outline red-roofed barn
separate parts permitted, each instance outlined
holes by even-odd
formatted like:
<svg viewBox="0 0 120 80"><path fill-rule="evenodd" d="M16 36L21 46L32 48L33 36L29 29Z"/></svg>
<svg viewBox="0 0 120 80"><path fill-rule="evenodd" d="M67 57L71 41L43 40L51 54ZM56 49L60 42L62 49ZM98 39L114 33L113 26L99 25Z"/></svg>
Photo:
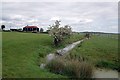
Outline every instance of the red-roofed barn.
<svg viewBox="0 0 120 80"><path fill-rule="evenodd" d="M24 28L23 26L23 31L27 31L25 32L29 31L34 32L32 31L39 32L39 28L36 26L25 26Z"/></svg>

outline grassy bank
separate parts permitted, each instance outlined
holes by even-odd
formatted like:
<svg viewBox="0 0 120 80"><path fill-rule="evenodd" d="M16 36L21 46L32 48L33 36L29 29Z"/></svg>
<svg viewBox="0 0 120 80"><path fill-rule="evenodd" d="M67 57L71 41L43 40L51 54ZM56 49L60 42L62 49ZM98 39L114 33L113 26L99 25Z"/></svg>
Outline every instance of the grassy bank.
<svg viewBox="0 0 120 80"><path fill-rule="evenodd" d="M93 36L91 39L87 40L86 41L81 44L83 45L79 45L69 53L71 54L67 56L68 59L72 59L85 60L90 63L97 67L104 68L114 69L119 70L120 64L119 66L118 59L118 39L111 38L103 36Z"/></svg>
<svg viewBox="0 0 120 80"><path fill-rule="evenodd" d="M44 77L55 78L67 77L60 75L51 73L45 70L40 69L38 65L39 64L42 62L43 62L45 56L50 53L55 51L56 50L60 48L62 48L66 45L82 38L81 35L71 35L73 36L69 39L67 39L63 42L62 42L60 46L56 47L55 47L52 42L53 42L52 36L51 38L48 34L42 34L28 33L10 32L3 32L2 38L3 40L2 53L3 65L2 63L3 70L2 68L3 75L1 76L5 77L16 78L20 77L23 78L30 77L35 78Z"/></svg>
<svg viewBox="0 0 120 80"><path fill-rule="evenodd" d="M0 30L0 77L2 77L2 32Z"/></svg>

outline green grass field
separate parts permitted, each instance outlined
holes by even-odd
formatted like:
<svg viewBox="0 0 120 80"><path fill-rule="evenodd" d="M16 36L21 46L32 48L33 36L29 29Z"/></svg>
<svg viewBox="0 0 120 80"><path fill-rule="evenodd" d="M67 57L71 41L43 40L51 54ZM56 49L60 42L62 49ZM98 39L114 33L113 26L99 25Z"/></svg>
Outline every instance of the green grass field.
<svg viewBox="0 0 120 80"><path fill-rule="evenodd" d="M68 44L81 39L83 37L80 35L73 35L70 39L66 39L59 47L55 47L52 42L53 42L52 37L47 34L42 34L28 33L10 32L3 32L2 35L3 36L2 39L3 40L2 45L2 68L3 66L2 73L2 77L7 78L39 78L47 78L45 77L54 78L58 78L67 77L60 75L51 73L44 69L40 69L39 64L43 62L45 56L50 53L56 51L56 50L64 47Z"/></svg>
<svg viewBox="0 0 120 80"><path fill-rule="evenodd" d="M83 42L82 44L77 46L76 48L71 51L70 50L70 55L66 56L69 58L76 59L80 59L81 57L85 59L88 62L92 64L97 67L111 69L119 70L120 65L118 61L118 39L116 39L117 37L116 35L114 36L115 38L111 38L107 36L106 37L104 36L92 36L92 38Z"/></svg>

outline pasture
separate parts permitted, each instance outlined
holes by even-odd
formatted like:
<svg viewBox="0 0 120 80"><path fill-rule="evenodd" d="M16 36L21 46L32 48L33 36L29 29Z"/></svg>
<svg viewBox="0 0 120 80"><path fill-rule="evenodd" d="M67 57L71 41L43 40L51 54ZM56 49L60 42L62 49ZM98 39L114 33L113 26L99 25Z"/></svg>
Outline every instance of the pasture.
<svg viewBox="0 0 120 80"><path fill-rule="evenodd" d="M47 54L52 53L59 49L63 48L67 45L74 42L82 39L83 37L83 35L77 34L73 34L70 38L66 38L58 47L56 47L53 45L53 41L52 37L47 34L26 33L14 32L3 32L2 35L2 68L3 66L2 73L2 77L5 78L47 78L45 77L52 78L64 78L68 77L68 76L57 74L48 71L48 70L40 68L40 64L45 62L45 59L44 59ZM101 36L97 36L95 35L90 38L92 39L85 40L82 44L77 46L71 51L69 53L66 57L69 61L72 60L79 60L84 58L85 61L95 66L96 67L102 68L119 70L120 65L118 62L118 40L116 35L111 35L115 38L113 38L103 35Z"/></svg>
<svg viewBox="0 0 120 80"><path fill-rule="evenodd" d="M46 55L55 51L58 49L65 47L66 45L75 41L82 39L83 37L84 36L75 34L70 37L72 38L66 39L61 44L57 47L56 48L53 44L53 40L52 37L47 34L41 34L29 33L11 32L3 32L2 35L2 53L2 68L3 66L2 73L3 71L2 76L4 78L37 78L47 78L45 77L54 78L58 78L67 77L62 75L52 73L47 71L47 70L40 69L39 64L43 62L44 62L44 58Z"/></svg>

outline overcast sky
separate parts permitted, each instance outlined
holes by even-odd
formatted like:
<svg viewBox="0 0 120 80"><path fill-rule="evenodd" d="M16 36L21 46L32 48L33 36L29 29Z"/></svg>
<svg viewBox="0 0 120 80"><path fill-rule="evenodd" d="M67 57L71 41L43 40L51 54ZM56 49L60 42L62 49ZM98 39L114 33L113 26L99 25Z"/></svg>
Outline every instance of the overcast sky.
<svg viewBox="0 0 120 80"><path fill-rule="evenodd" d="M31 25L38 26L40 29L41 27L46 30L49 26L53 24L55 20L61 20L61 25L70 24L68 25L72 26L73 31L81 32L86 31L91 31L108 32L118 32L118 3L116 2L3 2L2 5L2 12L0 12L0 16L2 13L2 18L1 22L6 25L6 29L12 28L21 28L27 25Z"/></svg>

